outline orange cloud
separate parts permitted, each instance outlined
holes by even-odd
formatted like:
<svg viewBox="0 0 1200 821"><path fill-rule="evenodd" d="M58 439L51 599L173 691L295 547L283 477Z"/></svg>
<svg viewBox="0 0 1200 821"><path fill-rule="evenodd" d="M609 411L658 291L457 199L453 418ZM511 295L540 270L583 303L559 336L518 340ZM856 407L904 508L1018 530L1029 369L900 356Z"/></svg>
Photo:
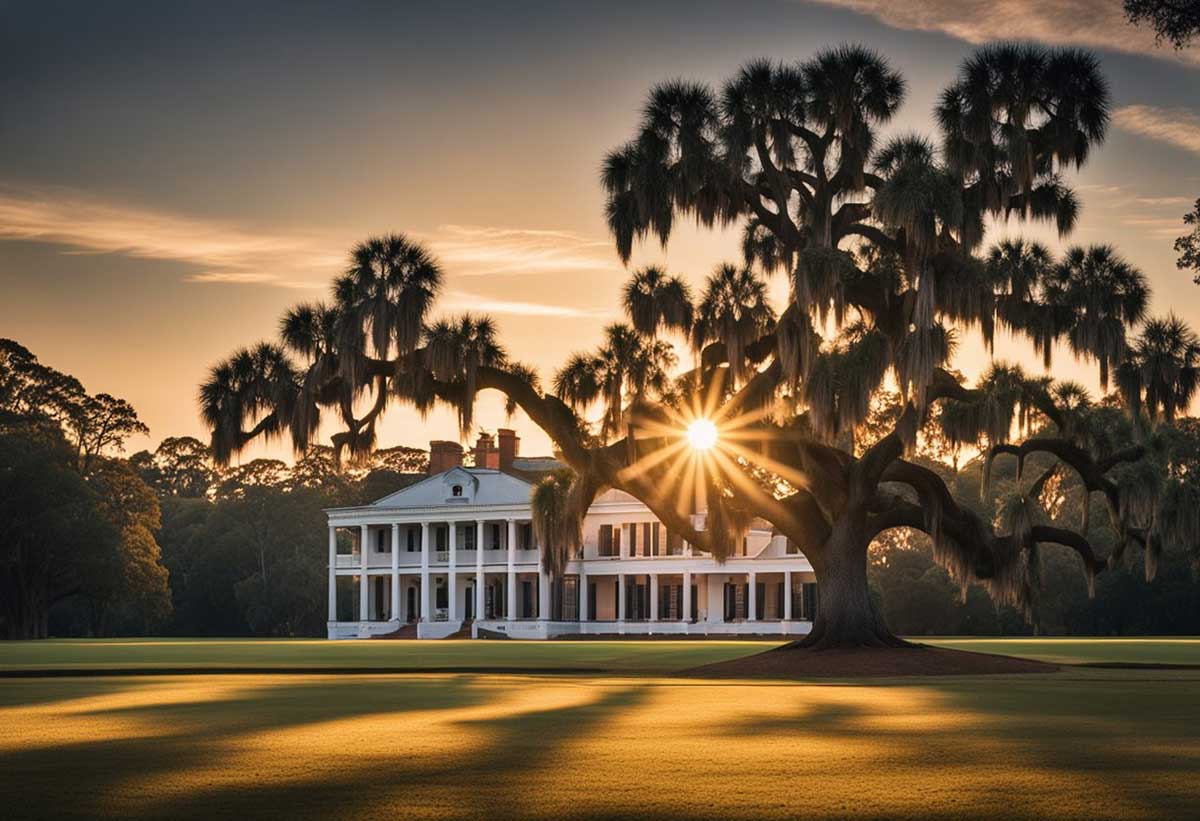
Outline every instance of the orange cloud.
<svg viewBox="0 0 1200 821"><path fill-rule="evenodd" d="M1200 154L1200 116L1186 109L1174 108L1166 108L1144 105L1131 105L1116 109L1113 113L1113 123L1119 128L1146 137L1170 144L1190 152Z"/></svg>
<svg viewBox="0 0 1200 821"><path fill-rule="evenodd" d="M872 17L894 28L923 31L937 31L971 43L982 43L999 39L1029 39L1051 44L1086 46L1174 61L1200 68L1200 50L1174 50L1169 47L1156 47L1153 31L1145 27L1134 27L1126 21L1120 0L930 0L899 2L895 0L810 0L825 5L838 7Z"/></svg>

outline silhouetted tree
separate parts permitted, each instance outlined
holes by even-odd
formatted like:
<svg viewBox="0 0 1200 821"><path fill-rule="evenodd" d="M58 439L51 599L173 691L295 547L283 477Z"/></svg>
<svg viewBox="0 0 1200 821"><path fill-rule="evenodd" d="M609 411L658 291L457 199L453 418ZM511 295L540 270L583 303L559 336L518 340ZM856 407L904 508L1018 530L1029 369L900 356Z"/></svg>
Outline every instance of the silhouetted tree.
<svg viewBox="0 0 1200 821"><path fill-rule="evenodd" d="M1200 31L1200 3L1195 0L1125 0L1124 5L1126 15L1130 22L1136 25L1147 23L1153 28L1159 41L1167 40L1177 49L1181 49L1189 45Z"/></svg>
<svg viewBox="0 0 1200 821"><path fill-rule="evenodd" d="M1080 434L1075 393L998 362L971 388L949 369L959 334L976 331L990 347L997 327L1026 338L1046 360L1061 341L1142 398L1132 415L1139 435L1152 433L1156 419L1139 408L1164 407L1154 367L1141 367L1125 336L1144 317L1145 279L1109 247L1071 249L1058 261L1036 246L1009 245L981 257L985 226L993 217L1049 221L1064 235L1075 226L1079 206L1063 175L1085 163L1106 132L1110 96L1093 56L1076 50L1002 44L984 47L966 60L936 107L940 148L916 135L877 139L904 101L905 82L880 55L854 45L830 49L793 65L752 61L720 89L676 80L652 89L634 138L604 159L607 219L622 261L642 239L669 241L676 219L743 227L743 262L718 266L698 302L670 276L645 270L635 273L623 294L631 325L611 326L599 350L571 357L546 394L528 369L511 364L496 342L484 357L470 335L424 319L438 285L432 278L405 320L427 322L423 336L388 323L401 306L375 269L359 280L361 246L351 254L356 287L373 295L367 312L339 279L315 342L290 347L306 361L295 366L280 349L265 344L217 365L201 392L217 455L224 460L255 437L290 433L295 448L305 450L321 407L336 410L347 428L333 442L355 454L370 449L376 419L391 400L426 410L440 400L469 422L477 391L498 389L553 438L574 476L571 487L552 486L534 512L546 532L560 534L544 558L553 573L577 545L572 522L604 486L622 489L644 502L671 530L721 559L728 555L753 517L764 519L800 546L813 564L821 591L813 632L803 644L814 647L897 645L867 591L868 546L881 534L907 527L929 535L935 558L956 585L982 584L995 599L1028 612L1037 583L1039 546L1059 543L1077 554L1090 578L1108 565L1085 534L1045 521L1036 510L1051 475L1017 479L999 526L957 499L943 474L910 457L927 419L936 414L948 447L979 444L990 454L1051 455L1105 499L1119 545L1172 541L1189 531L1156 528L1141 513L1164 508L1175 489L1139 505L1123 471L1150 464L1145 442L1107 452ZM861 450L853 442L889 378L900 388L901 406L889 431ZM686 330L696 351L694 370L670 380L671 346L659 335ZM688 448L684 429L698 416L721 427L719 446L703 457ZM766 277L781 270L788 278L790 297L778 312L766 300ZM1178 378L1172 396L1190 396L1187 379Z"/></svg>

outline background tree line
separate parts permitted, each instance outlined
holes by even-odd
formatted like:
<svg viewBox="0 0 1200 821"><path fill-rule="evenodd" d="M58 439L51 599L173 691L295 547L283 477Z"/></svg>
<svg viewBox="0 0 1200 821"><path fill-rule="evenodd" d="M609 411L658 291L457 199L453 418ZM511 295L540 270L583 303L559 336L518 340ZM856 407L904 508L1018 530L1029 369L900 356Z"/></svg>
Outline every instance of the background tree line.
<svg viewBox="0 0 1200 821"><path fill-rule="evenodd" d="M404 446L381 450L350 468L336 469L330 448L315 446L293 465L262 458L224 470L214 468L209 446L191 437L166 438L155 450L121 456L130 436L149 433L128 402L105 394L89 395L77 379L45 365L19 343L0 338L0 634L6 638L40 638L48 636L195 635L315 636L324 634L326 561L324 508L375 500L419 477L427 468L426 452Z"/></svg>

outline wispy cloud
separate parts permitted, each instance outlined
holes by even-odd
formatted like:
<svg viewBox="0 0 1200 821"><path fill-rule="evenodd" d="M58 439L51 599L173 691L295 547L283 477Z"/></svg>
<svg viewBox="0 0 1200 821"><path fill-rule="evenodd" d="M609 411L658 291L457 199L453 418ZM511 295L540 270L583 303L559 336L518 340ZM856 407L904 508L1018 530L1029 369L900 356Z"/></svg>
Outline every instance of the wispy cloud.
<svg viewBox="0 0 1200 821"><path fill-rule="evenodd" d="M501 300L462 291L449 291L443 295L438 304L440 308L456 311L468 311L481 313L554 318L604 318L610 316L612 312L596 309L586 309L567 306L534 302Z"/></svg>
<svg viewBox="0 0 1200 821"><path fill-rule="evenodd" d="M1139 205L1155 208L1172 208L1180 206L1190 206L1194 200L1186 196L1167 196L1165 197L1135 197L1134 202Z"/></svg>
<svg viewBox="0 0 1200 821"><path fill-rule="evenodd" d="M431 247L449 270L464 276L476 276L494 274L548 273L577 271L598 271L618 268L611 242L583 236L569 231L505 228L448 224L439 226L430 239Z"/></svg>
<svg viewBox="0 0 1200 821"><path fill-rule="evenodd" d="M118 254L134 258L179 262L195 270L183 277L186 282L215 285L257 285L301 289L324 289L345 261L346 240L292 231L255 231L233 224L112 202L72 189L0 187L0 240L34 241L60 245L66 254ZM421 237L438 256L451 279L491 274L562 273L618 269L610 243L567 231L483 226L443 225ZM521 299L494 299L463 291L450 291L444 295L442 305L453 310L473 310L512 315L574 318L602 316L603 312Z"/></svg>
<svg viewBox="0 0 1200 821"><path fill-rule="evenodd" d="M1052 44L1076 45L1156 57L1200 68L1200 51L1195 49L1176 51L1168 46L1156 48L1153 32L1145 27L1135 27L1125 21L1121 0L937 0L810 0L821 4L839 7L873 17L890 26L901 29L940 32L971 43L1013 38L1030 39Z"/></svg>
<svg viewBox="0 0 1200 821"><path fill-rule="evenodd" d="M1113 122L1119 128L1146 137L1164 142L1194 153L1200 154L1200 116L1186 109L1166 108L1144 105L1131 105L1116 109L1113 114Z"/></svg>
<svg viewBox="0 0 1200 821"><path fill-rule="evenodd" d="M1142 217L1130 216L1121 220L1122 224L1141 230L1154 237L1173 237L1183 234L1186 227L1181 217L1173 219Z"/></svg>
<svg viewBox="0 0 1200 821"><path fill-rule="evenodd" d="M218 283L253 283L295 288L324 288L328 282L325 275L308 279L307 274L323 274L342 259L308 238L288 234L255 232L224 223L107 202L69 189L53 188L29 189L0 189L0 240L21 240L51 243L68 247L74 253L116 253L135 258L177 261L200 269L186 281Z"/></svg>

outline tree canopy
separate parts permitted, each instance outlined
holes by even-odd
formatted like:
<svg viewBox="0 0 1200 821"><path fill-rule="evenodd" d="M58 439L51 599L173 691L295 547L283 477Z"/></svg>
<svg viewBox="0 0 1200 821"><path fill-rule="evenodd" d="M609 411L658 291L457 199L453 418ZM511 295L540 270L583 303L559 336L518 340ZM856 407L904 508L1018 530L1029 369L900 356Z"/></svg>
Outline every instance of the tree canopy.
<svg viewBox="0 0 1200 821"><path fill-rule="evenodd" d="M299 307L284 318L283 346L264 342L217 365L200 392L218 458L225 459L256 437L288 434L297 450L306 448L323 411L336 413L345 429L333 437L336 453L359 457L373 446L376 419L392 401L427 410L439 401L456 408L465 432L477 392L496 388L552 437L573 476L538 489L540 530L559 536L544 560L555 574L578 545L576 519L604 486L629 491L683 538L723 559L756 517L800 545L816 572L821 594L810 646L897 644L867 594L867 550L873 539L900 527L927 533L936 559L959 585L983 582L996 599L1026 609L1038 584L1039 547L1056 544L1075 552L1090 579L1132 543L1148 553L1190 536L1179 488L1192 481L1151 485L1132 478L1151 468L1157 437L1188 405L1196 389L1194 337L1174 318L1148 320L1146 278L1110 246L1070 247L1059 258L1037 244L1013 241L985 249L987 229L996 220L1048 222L1065 237L1080 217L1068 175L1089 161L1106 134L1111 98L1095 57L1083 51L998 42L968 56L938 99L934 135L880 135L905 101L905 81L883 56L857 45L838 46L794 63L752 60L719 88L677 79L652 88L631 139L608 154L602 166L605 211L619 257L627 262L640 241L670 242L677 219L742 227L742 260L718 265L697 297L679 276L652 267L633 272L621 296L629 323L609 326L598 349L571 356L546 392L531 369L511 362L489 322L476 317L434 320L430 314L441 281L437 262L401 235L368 240L352 250L348 269L334 284L332 306ZM991 347L998 329L1026 340L1048 369L1059 345L1097 364L1102 386L1113 380L1125 407L1130 446L1105 449L1109 440L1090 438L1098 405L1075 388L997 361L970 387L951 368L958 339L975 332ZM989 520L959 499L938 472L909 457L931 417L951 445L979 447L988 466L1000 454L1017 456L1017 488L1004 516ZM1032 453L1051 456L1105 500L1117 549L1100 555L1088 534L1048 521L1041 506L1049 474L1027 481L1019 467ZM900 399L891 427L865 448L856 445L879 398L892 385ZM702 455L687 447L686 427L703 417L719 428L718 447ZM786 275L790 296L778 309L767 298L768 277ZM687 338L694 367L680 375L671 334Z"/></svg>
<svg viewBox="0 0 1200 821"><path fill-rule="evenodd" d="M166 576L155 535L161 525L158 498L126 461L116 458L131 435L148 431L128 402L105 394L89 395L76 379L41 363L30 351L12 340L0 339L0 485L0 546L1 630L10 637L46 637L51 609L61 601L86 601L86 621L92 634L104 634L116 615L136 623L144 633L163 621L171 609Z"/></svg>

